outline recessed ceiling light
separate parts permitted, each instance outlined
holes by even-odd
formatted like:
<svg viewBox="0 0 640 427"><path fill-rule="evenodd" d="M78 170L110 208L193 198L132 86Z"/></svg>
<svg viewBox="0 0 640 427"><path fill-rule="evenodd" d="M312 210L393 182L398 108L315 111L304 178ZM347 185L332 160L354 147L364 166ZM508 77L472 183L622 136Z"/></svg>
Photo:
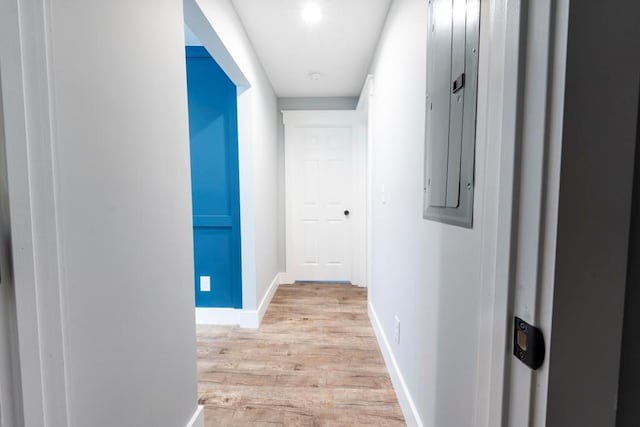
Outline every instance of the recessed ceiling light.
<svg viewBox="0 0 640 427"><path fill-rule="evenodd" d="M322 19L322 11L318 4L314 3L309 3L302 9L302 17L305 22L310 23L316 23Z"/></svg>
<svg viewBox="0 0 640 427"><path fill-rule="evenodd" d="M322 74L318 72L312 72L308 75L310 79L315 81L320 80L320 79L322 76Z"/></svg>

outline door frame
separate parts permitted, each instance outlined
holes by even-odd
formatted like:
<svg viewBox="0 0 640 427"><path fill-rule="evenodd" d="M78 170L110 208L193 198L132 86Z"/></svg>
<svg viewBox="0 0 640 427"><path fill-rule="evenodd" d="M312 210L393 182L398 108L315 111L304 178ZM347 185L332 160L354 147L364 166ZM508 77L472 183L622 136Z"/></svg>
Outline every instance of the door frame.
<svg viewBox="0 0 640 427"><path fill-rule="evenodd" d="M498 206L496 219L482 223L483 244L481 287L481 310L477 332L480 342L488 343L478 348L478 367L485 365L487 369L477 369L475 416L475 427L504 426L509 407L507 383L510 373L511 317L513 310L514 241L517 233L517 212L515 208L518 192L516 178L519 173L519 164L516 160L519 151L521 122L522 78L521 62L524 55L523 25L525 0L481 1L479 79L485 83L479 83L477 138L499 141L497 149L486 154L487 158L498 156L500 184L491 201L479 207L484 211L494 212L492 204ZM489 92L499 95L489 97ZM487 114L493 110L497 114Z"/></svg>
<svg viewBox="0 0 640 427"><path fill-rule="evenodd" d="M22 408L23 400L21 394L19 364L19 343L17 333L16 292L11 263L12 240L11 236L10 205L8 185L4 115L2 79L0 75L0 247L0 342L3 347L0 351L0 424L17 425L25 424Z"/></svg>
<svg viewBox="0 0 640 427"><path fill-rule="evenodd" d="M366 150L366 234L365 239L366 251L365 262L366 266L365 285L371 291L373 284L373 274L371 261L373 258L373 244L372 240L373 230L373 176L373 141L374 106L373 102L374 92L374 76L370 73L366 78L356 107L358 126L363 134L365 140Z"/></svg>
<svg viewBox="0 0 640 427"><path fill-rule="evenodd" d="M60 224L56 199L55 160L52 147L55 143L55 110L52 98L52 71L49 40L50 16L46 1L30 3L17 0L0 1L0 61L4 108L7 169L11 223L13 274L16 293L16 313L21 394L15 398L21 400L25 425L68 425L68 402L66 374L66 351L64 331L64 273L61 269L59 232Z"/></svg>
<svg viewBox="0 0 640 427"><path fill-rule="evenodd" d="M514 307L515 273L518 267L516 249L520 223L518 205L520 194L520 153L523 111L525 73L523 69L527 51L526 25L528 0L487 0L481 1L479 78L483 83L479 83L477 131L477 138L484 138L488 141L498 141L486 155L486 159L497 159L498 170L486 171L499 177L499 186L482 205L476 207L486 219L482 222L482 260L480 315L476 332L482 345L478 348L474 426L479 427L506 426L511 408L509 385L511 374L512 319ZM528 404L514 409L521 414L528 413ZM495 214L497 205L497 217L488 219Z"/></svg>
<svg viewBox="0 0 640 427"><path fill-rule="evenodd" d="M544 425L549 371L548 355L542 367L535 372L515 360L512 354L513 340L513 316L517 315L541 328L544 334L549 338L553 298L557 212L553 202L558 199L560 165L566 48L567 2L536 2L524 0L488 0L481 3L481 72L486 75L488 91L496 96L484 96L487 105L477 107L493 113L481 121L485 138L499 141L499 152L490 153L499 157L500 184L494 202L498 207L498 217L493 221L485 221L483 245L482 306L488 308L481 312L477 332L481 342L488 343L480 347L478 365L489 369L478 369L476 392L475 426ZM482 62L483 47L490 44L490 57ZM483 22L489 27L482 31Z"/></svg>
<svg viewBox="0 0 640 427"><path fill-rule="evenodd" d="M223 41L221 37L224 33L224 23L216 25L217 20L208 18L204 11L200 8L198 0L183 0L184 16L184 22L197 37L214 60L237 87L238 161L240 192L240 207L242 298L242 310L256 311L260 303L257 299L256 257L255 220L254 173L253 145L255 144L253 132L253 110L255 101L259 96L234 54ZM203 322L208 323L211 316L215 316L215 308L196 308L197 323Z"/></svg>
<svg viewBox="0 0 640 427"><path fill-rule="evenodd" d="M290 196L291 182L293 178L291 168L291 150L286 148L291 145L287 137L292 126L309 127L322 127L339 126L352 127L352 167L353 187L352 198L353 210L364 213L354 217L352 227L353 244L351 261L352 265L351 283L363 287L367 287L367 209L366 172L367 164L366 129L360 125L359 114L354 110L309 110L301 111L287 110L282 111L284 128L285 172L285 199L286 271L283 276L283 283L292 283L299 279L293 274L291 252L293 245L293 236L291 232L292 216L292 200Z"/></svg>
<svg viewBox="0 0 640 427"><path fill-rule="evenodd" d="M186 46L187 75L188 75L190 61L197 60L201 65L204 61L222 72L230 84L234 85L233 94L225 94L226 129L227 143L225 149L227 156L233 158L228 163L226 172L228 179L227 195L230 204L228 218L206 218L193 214L194 246L194 256L197 260L196 252L203 250L195 246L196 236L196 228L212 230L230 230L231 236L230 255L231 281L230 285L231 301L230 306L223 307L204 305L198 305L200 288L200 277L196 274L194 284L196 295L196 308L227 308L242 309L243 305L242 296L242 270L241 243L242 231L240 227L240 194L239 173L238 128L237 87L225 72L219 66L204 46ZM193 152L192 140L190 136L190 147ZM192 174L192 188L195 182ZM213 293L209 292L209 296L213 299ZM189 84L186 90L189 94ZM193 168L193 157L191 164Z"/></svg>

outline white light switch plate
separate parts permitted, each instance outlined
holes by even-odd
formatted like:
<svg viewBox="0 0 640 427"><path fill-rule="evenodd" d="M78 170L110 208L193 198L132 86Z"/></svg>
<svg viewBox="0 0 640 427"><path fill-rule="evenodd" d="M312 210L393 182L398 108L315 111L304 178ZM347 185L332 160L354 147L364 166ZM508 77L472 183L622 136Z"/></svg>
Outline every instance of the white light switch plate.
<svg viewBox="0 0 640 427"><path fill-rule="evenodd" d="M200 276L200 291L203 292L210 292L211 290L211 277L209 276Z"/></svg>

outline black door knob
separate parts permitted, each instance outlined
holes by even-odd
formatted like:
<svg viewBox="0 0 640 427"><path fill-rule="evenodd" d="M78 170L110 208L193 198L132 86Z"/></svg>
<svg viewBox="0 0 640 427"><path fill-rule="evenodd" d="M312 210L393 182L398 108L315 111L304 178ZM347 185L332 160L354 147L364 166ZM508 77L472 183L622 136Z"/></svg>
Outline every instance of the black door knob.
<svg viewBox="0 0 640 427"><path fill-rule="evenodd" d="M349 210L345 210L344 213L345 216L349 216L350 215L350 211Z"/></svg>

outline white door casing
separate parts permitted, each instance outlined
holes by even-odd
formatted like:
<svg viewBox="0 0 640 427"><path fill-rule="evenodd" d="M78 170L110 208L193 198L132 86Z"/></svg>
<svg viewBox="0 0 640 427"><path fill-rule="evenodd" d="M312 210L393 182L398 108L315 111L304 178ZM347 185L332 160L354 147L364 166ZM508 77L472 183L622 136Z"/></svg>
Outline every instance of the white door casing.
<svg viewBox="0 0 640 427"><path fill-rule="evenodd" d="M475 426L514 425L541 426L546 424L549 369L548 360L535 372L513 357L513 316L517 315L541 328L545 334L551 330L550 308L553 303L553 292L557 214L554 204L558 199L563 108L566 49L566 26L568 22L568 2L501 1L483 3L483 14L490 15L486 43L491 45L486 74L490 90L502 96L487 98L485 109L487 113L486 138L500 141L498 147L500 184L497 192L498 215L494 223L486 220L484 232L485 242L482 255L486 258L483 281L485 305L493 309L482 312L478 332L482 341L486 343L479 356L478 366L488 366L478 372Z"/></svg>
<svg viewBox="0 0 640 427"><path fill-rule="evenodd" d="M285 130L285 158L286 240L287 281L325 281L350 282L364 286L366 270L365 255L366 214L365 185L366 155L364 136L354 111L283 111Z"/></svg>
<svg viewBox="0 0 640 427"><path fill-rule="evenodd" d="M0 426L10 426L24 424L21 414L22 404L19 383L18 363L19 357L18 353L16 309L15 304L15 284L13 280L11 269L11 240L8 185L7 179L4 131L4 114L2 96L2 82L0 82Z"/></svg>
<svg viewBox="0 0 640 427"><path fill-rule="evenodd" d="M364 226L366 255L364 256L365 268L365 283L370 293L373 286L372 280L373 270L371 261L373 258L373 246L372 242L373 228L373 207L372 203L373 197L373 188L372 184L373 180L373 123L374 119L373 114L373 83L374 79L373 75L369 74L366 79L357 104L356 111L359 117L359 128L365 141L363 148L365 151L366 160L365 171L365 183L366 191L363 195L366 208L366 220Z"/></svg>

